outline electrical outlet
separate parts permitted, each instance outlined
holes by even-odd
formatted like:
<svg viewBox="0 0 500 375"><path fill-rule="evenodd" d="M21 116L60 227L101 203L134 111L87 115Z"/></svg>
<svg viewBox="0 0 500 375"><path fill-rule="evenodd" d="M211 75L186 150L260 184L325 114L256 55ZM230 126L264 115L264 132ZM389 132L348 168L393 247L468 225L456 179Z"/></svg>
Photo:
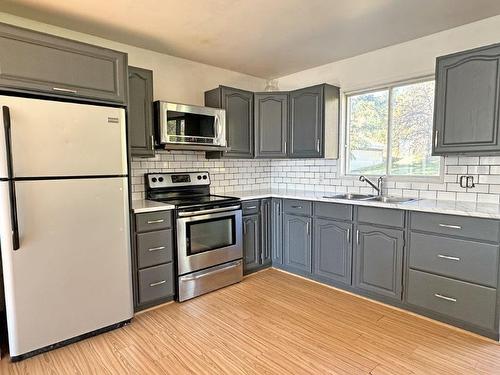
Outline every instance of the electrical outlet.
<svg viewBox="0 0 500 375"><path fill-rule="evenodd" d="M461 188L473 188L475 187L474 176L468 175L462 175L464 176L460 176L459 183Z"/></svg>

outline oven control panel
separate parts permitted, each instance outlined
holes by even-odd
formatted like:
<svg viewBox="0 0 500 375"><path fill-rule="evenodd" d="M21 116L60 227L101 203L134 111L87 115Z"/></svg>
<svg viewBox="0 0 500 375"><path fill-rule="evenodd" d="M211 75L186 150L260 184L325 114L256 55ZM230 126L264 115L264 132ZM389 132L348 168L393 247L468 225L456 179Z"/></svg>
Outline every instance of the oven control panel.
<svg viewBox="0 0 500 375"><path fill-rule="evenodd" d="M152 189L157 188L179 187L184 186L203 186L210 185L210 177L208 172L180 172L176 173L150 173L145 175L146 179L146 183L148 187Z"/></svg>

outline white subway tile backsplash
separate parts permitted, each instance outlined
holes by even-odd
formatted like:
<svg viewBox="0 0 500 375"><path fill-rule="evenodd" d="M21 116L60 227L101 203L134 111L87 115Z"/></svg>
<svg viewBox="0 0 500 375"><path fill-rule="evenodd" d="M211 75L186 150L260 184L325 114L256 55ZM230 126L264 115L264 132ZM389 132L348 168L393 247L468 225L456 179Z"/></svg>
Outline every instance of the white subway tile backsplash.
<svg viewBox="0 0 500 375"><path fill-rule="evenodd" d="M234 159L206 160L203 152L181 151L161 151L153 158L146 159L134 158L131 164L132 199L144 198L144 174L151 172L162 172L207 170L211 175L213 192L223 194L238 190L253 190L270 188L310 190L340 193L351 192L355 193L374 194L374 190L355 176L339 176L339 162L335 160L314 159L272 160L238 160ZM385 191L389 195L431 199L474 201L489 203L498 203L500 195L500 156L487 157L449 156L444 158L445 168L444 181L435 183L415 182L400 180L386 180ZM460 175L473 175L476 186L472 188L463 188L458 184Z"/></svg>

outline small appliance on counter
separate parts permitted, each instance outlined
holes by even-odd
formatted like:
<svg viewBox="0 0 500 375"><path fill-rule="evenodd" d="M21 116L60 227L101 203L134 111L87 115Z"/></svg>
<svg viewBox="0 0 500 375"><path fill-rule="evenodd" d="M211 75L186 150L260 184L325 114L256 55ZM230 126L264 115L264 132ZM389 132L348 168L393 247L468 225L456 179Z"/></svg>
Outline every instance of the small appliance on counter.
<svg viewBox="0 0 500 375"><path fill-rule="evenodd" d="M154 103L155 111L155 139L156 144L166 149L203 150L227 150L226 143L226 137L225 110L215 108L174 103L168 102L157 101Z"/></svg>
<svg viewBox="0 0 500 375"><path fill-rule="evenodd" d="M147 199L175 205L175 224L177 248L178 298L181 302L200 295L241 281L243 272L242 259L243 255L242 242L242 215L240 199L232 197L215 195L210 194L210 177L208 172L181 172L177 173L151 173L145 175L147 189L146 194Z"/></svg>

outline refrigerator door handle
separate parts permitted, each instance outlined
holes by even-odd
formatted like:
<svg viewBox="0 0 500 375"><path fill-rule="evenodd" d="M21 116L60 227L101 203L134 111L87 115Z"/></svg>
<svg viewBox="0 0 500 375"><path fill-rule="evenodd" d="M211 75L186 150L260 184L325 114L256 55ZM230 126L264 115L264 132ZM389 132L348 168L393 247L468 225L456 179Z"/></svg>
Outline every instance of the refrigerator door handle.
<svg viewBox="0 0 500 375"><path fill-rule="evenodd" d="M11 128L10 109L6 106L2 106L3 121L4 125L6 147L6 153L7 167L9 182L9 197L11 213L12 236L13 246L13 250L17 250L20 248L19 229L18 224L17 207L16 196L15 183L13 179L14 175L13 170L12 149L11 142Z"/></svg>

